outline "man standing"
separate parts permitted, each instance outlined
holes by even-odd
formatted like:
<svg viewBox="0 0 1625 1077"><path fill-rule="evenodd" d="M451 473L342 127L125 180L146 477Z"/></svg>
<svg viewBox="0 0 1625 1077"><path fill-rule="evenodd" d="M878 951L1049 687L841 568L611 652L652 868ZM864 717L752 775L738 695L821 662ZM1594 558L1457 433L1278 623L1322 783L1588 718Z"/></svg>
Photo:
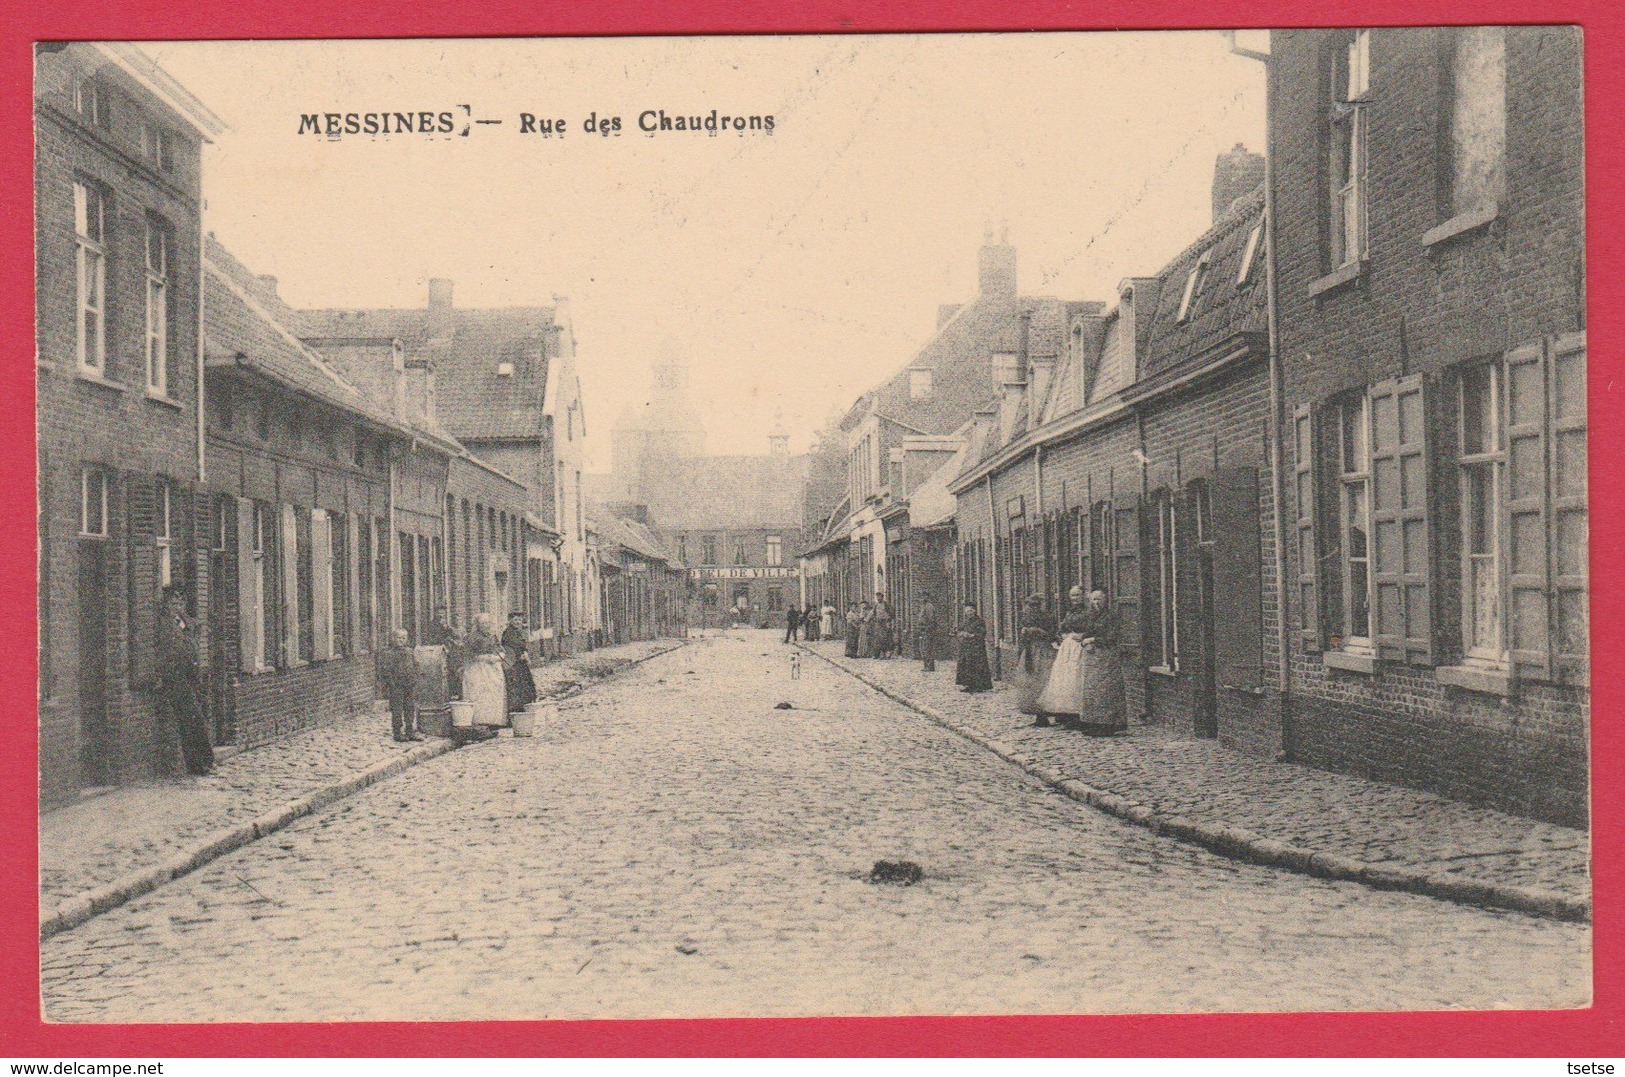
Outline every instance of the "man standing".
<svg viewBox="0 0 1625 1077"><path fill-rule="evenodd" d="M398 742L419 741L425 739L415 730L415 713L414 686L416 667L413 651L408 645L408 632L398 628L391 631L391 645L379 658L379 677L382 689L390 704L393 739Z"/></svg>
<svg viewBox="0 0 1625 1077"><path fill-rule="evenodd" d="M446 606L438 606L435 619L428 632L429 645L444 647L447 685L447 700L461 699L461 680L463 660L463 641L461 635L451 626Z"/></svg>
<svg viewBox="0 0 1625 1077"><path fill-rule="evenodd" d="M935 672L936 650L939 632L938 614L935 606L928 595L920 604L915 631L915 637L917 656L922 660L922 672Z"/></svg>
<svg viewBox="0 0 1625 1077"><path fill-rule="evenodd" d="M186 768L193 775L208 774L214 767L213 752L203 711L195 638L186 617L179 592L170 590L164 597L164 613L159 622L157 673L159 696L175 723Z"/></svg>
<svg viewBox="0 0 1625 1077"><path fill-rule="evenodd" d="M788 644L796 640L798 630L801 626L801 611L799 607L793 604L787 609L786 618L787 627L784 642Z"/></svg>

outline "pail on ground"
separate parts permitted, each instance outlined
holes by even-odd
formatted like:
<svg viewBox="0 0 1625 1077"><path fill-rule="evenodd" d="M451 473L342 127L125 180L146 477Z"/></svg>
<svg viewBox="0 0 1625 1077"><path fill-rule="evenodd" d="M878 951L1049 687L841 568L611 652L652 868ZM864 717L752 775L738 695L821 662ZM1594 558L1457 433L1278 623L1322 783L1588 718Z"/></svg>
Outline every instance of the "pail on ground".
<svg viewBox="0 0 1625 1077"><path fill-rule="evenodd" d="M453 728L472 728L473 720L474 706L472 702L464 701L452 701L448 704L451 714L451 724Z"/></svg>
<svg viewBox="0 0 1625 1077"><path fill-rule="evenodd" d="M534 735L537 722L537 715L528 705L525 709L514 713L511 717L512 732L514 737L530 737Z"/></svg>

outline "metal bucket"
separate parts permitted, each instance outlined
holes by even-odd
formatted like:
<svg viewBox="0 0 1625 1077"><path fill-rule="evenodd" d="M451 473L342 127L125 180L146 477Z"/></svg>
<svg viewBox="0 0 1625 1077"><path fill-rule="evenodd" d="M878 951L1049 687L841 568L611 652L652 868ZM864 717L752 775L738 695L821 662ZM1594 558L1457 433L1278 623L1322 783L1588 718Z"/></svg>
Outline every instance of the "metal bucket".
<svg viewBox="0 0 1625 1077"><path fill-rule="evenodd" d="M527 706L524 710L514 713L511 718L512 735L517 738L533 736L536 728L538 715Z"/></svg>
<svg viewBox="0 0 1625 1077"><path fill-rule="evenodd" d="M473 725L474 703L465 701L451 701L448 705L451 715L451 724L453 728L462 729L471 729Z"/></svg>

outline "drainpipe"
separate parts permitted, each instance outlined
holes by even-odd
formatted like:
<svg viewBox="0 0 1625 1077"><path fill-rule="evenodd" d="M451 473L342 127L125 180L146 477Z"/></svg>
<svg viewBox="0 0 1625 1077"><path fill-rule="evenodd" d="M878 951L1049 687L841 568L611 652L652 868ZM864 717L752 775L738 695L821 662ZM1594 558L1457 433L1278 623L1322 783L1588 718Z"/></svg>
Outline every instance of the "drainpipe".
<svg viewBox="0 0 1625 1077"><path fill-rule="evenodd" d="M999 627L1002 622L1001 617L999 574L1000 568L997 556L997 541L999 528L997 523L992 485L992 472L984 478L986 488L990 522L990 531L993 542L989 548L990 571L989 576L992 583L992 611L994 618L994 636L993 659L995 676L999 671Z"/></svg>
<svg viewBox="0 0 1625 1077"><path fill-rule="evenodd" d="M206 239L203 201L200 196L198 215L198 287L196 307L196 380L195 385L196 407L196 448L199 488L206 481L204 376L205 370L205 322L204 309L206 285L205 259L206 255Z"/></svg>
<svg viewBox="0 0 1625 1077"><path fill-rule="evenodd" d="M389 592L390 631L399 626L400 567L399 548L397 536L398 525L397 516L397 466L400 447L392 445L389 455L389 500L388 507L389 533L385 536L391 575Z"/></svg>
<svg viewBox="0 0 1625 1077"><path fill-rule="evenodd" d="M1277 584L1277 617L1278 651L1277 685L1281 716L1282 757L1285 753L1288 700L1291 688L1288 647L1287 608L1288 582L1286 578L1283 459L1284 408L1284 379L1280 356L1278 317L1277 264L1274 237L1275 228L1274 155L1268 133L1272 132L1276 104L1272 81L1272 55L1238 47L1232 32L1231 51L1237 55L1257 60L1263 64L1266 72L1265 222L1265 258L1268 353L1271 492L1274 506L1274 567Z"/></svg>

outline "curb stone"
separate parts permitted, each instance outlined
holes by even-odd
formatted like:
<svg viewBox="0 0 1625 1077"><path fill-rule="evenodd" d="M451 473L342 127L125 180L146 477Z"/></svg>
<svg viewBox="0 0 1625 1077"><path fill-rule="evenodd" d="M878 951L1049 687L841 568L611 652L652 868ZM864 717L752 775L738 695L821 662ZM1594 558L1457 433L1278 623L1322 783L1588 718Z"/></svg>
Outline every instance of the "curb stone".
<svg viewBox="0 0 1625 1077"><path fill-rule="evenodd" d="M1238 826L1193 820L1177 815L1166 815L1075 779L1066 778L999 741L971 729L808 646L798 643L799 647L889 699L913 711L1012 764L1066 796L1115 817L1230 858L1331 880L1354 882L1374 889L1405 891L1456 903L1508 910L1549 919L1581 923L1591 922L1591 900L1536 889L1404 868L1371 864L1336 854L1292 845Z"/></svg>
<svg viewBox="0 0 1625 1077"><path fill-rule="evenodd" d="M158 866L140 869L112 882L59 902L47 915L42 909L39 938L42 942L195 871L217 859L269 835L336 802L456 749L450 740L437 740L376 764L265 812L250 821L214 832L192 848L172 855ZM679 649L689 641L684 641L619 666L610 675L547 698L554 700L568 699L624 670Z"/></svg>

